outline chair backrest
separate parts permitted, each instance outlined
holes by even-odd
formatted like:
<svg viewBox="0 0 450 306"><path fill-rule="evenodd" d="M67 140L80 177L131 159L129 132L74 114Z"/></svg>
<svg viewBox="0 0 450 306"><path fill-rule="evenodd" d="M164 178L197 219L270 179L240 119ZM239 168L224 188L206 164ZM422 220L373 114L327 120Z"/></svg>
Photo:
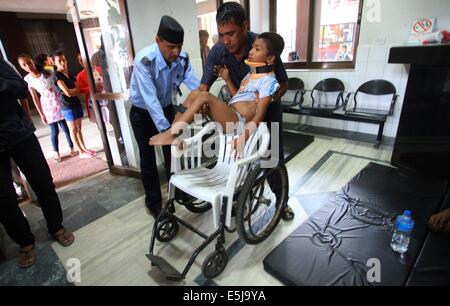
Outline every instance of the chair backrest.
<svg viewBox="0 0 450 306"><path fill-rule="evenodd" d="M342 101L343 103L343 96L345 89L345 85L341 80L334 78L328 78L321 81L315 85L311 92L311 97L313 106L321 107L332 106L335 108L339 108L339 102Z"/></svg>
<svg viewBox="0 0 450 306"><path fill-rule="evenodd" d="M391 94L396 95L396 89L394 85L390 82L385 80L379 79L375 80L372 80L365 83L360 86L356 92L356 94L359 92L370 95L389 95Z"/></svg>
<svg viewBox="0 0 450 306"><path fill-rule="evenodd" d="M354 98L354 105L353 110L358 112L358 109L373 110L379 112L385 111L387 115L388 114L392 114L393 110L393 102L395 102L396 96L396 89L394 85L389 81L380 79L375 80L367 81L360 86L355 93Z"/></svg>
<svg viewBox="0 0 450 306"><path fill-rule="evenodd" d="M218 95L219 99L220 99L225 102L228 103L231 99L232 98L231 94L227 85L223 85L220 90Z"/></svg>
<svg viewBox="0 0 450 306"><path fill-rule="evenodd" d="M288 87L286 93L281 97L281 101L283 105L288 105L293 106L297 104L301 98L302 92L304 89L304 82L299 78L289 78L288 81Z"/></svg>
<svg viewBox="0 0 450 306"><path fill-rule="evenodd" d="M258 152L260 156L266 155L270 141L270 133L265 122L261 122L255 132L247 140L243 155L239 158L242 159L249 157ZM230 168L236 161L233 157L233 153L231 150L231 141L240 135L235 134L221 134L219 142L219 154L216 166L215 167L228 172ZM247 166L239 169L236 186L240 186L244 181L251 166L250 164Z"/></svg>
<svg viewBox="0 0 450 306"><path fill-rule="evenodd" d="M288 90L303 90L304 88L304 82L299 78L289 78L288 81Z"/></svg>
<svg viewBox="0 0 450 306"><path fill-rule="evenodd" d="M345 90L345 87L342 81L338 79L334 78L328 78L321 81L314 86L313 91L316 90L324 92L340 92Z"/></svg>

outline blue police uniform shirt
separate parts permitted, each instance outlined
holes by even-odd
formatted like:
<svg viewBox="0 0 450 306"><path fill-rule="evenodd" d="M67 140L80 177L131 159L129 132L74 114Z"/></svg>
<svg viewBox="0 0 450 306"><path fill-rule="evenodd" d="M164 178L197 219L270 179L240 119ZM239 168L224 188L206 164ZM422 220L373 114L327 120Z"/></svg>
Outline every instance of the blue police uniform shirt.
<svg viewBox="0 0 450 306"><path fill-rule="evenodd" d="M244 56L240 59L238 59L226 49L226 47L220 42L216 43L212 48L209 54L204 68L204 72L201 80L201 84L207 84L209 87L216 81L217 77L214 72L214 65L226 65L230 72L231 79L236 88L239 88L241 82L250 71L249 66L245 64L245 60L248 58L248 54L252 47L254 41L258 35L252 32L248 32L248 37L244 52ZM281 60L282 59L277 59L275 66L275 73L277 81L281 84L288 80L288 76Z"/></svg>
<svg viewBox="0 0 450 306"><path fill-rule="evenodd" d="M185 72L186 59L187 55L186 52L182 51L179 58L168 66L156 43L143 49L136 55L130 85L129 99L134 106L148 111L156 127L160 132L169 128L171 124L167 119L164 114L163 108L167 107L172 104L177 104L176 98L178 91L178 87L183 83L191 90L198 89L200 84L199 80L195 75L190 62Z"/></svg>

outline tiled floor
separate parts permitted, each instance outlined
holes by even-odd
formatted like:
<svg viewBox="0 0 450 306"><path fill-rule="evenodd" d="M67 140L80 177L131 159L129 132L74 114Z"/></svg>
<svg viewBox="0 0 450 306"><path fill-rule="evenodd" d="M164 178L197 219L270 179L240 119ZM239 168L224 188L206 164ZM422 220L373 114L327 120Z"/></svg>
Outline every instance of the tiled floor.
<svg viewBox="0 0 450 306"><path fill-rule="evenodd" d="M68 269L69 260L75 258L81 262L81 282L76 284L81 286L92 285L282 285L263 270L262 260L266 255L320 207L321 199L325 199L344 185L371 161L389 163L392 150L392 146L383 146L377 150L369 143L325 136L315 135L315 141L287 164L290 188L290 198L289 203L297 214L293 222L281 222L270 237L259 245L247 245L239 239L236 233L226 233L226 245L229 261L225 271L212 281L208 281L201 275L201 266L204 259L213 249L213 244L200 253L184 281L177 283L166 281L158 270L152 267L145 255L148 249L153 221L144 208L143 191L139 180L102 173L66 187L58 191L63 204L66 225L75 230L76 240L72 246L64 248L55 243L49 242L40 210L31 206L25 212L32 221L32 226L37 235L39 243L38 254L38 265L26 270L16 268L13 260L0 264L0 284L70 284L65 277L64 268ZM176 239L166 243L156 243L156 253L162 256L177 268L182 269L201 239L181 227ZM204 232L211 231L211 221L210 212L194 215L181 207L177 211L178 215L197 226ZM8 257L12 258L17 249L11 247L8 251ZM165 196L167 186L163 185L161 189Z"/></svg>

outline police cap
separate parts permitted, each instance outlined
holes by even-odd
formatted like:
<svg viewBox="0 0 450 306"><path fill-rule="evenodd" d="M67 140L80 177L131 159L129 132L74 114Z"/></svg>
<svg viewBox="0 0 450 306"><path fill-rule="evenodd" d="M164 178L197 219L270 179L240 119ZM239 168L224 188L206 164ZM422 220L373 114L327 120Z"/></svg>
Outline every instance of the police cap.
<svg viewBox="0 0 450 306"><path fill-rule="evenodd" d="M178 44L182 44L184 39L184 31L181 25L173 18L169 16L165 15L161 18L161 19L159 27L157 34L159 37L169 42L169 43Z"/></svg>

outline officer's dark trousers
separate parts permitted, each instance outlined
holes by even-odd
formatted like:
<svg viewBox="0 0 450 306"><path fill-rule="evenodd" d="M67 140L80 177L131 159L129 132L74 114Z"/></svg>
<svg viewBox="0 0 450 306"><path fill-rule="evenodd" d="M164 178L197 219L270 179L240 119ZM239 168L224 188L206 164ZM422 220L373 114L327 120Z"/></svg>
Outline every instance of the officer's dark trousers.
<svg viewBox="0 0 450 306"><path fill-rule="evenodd" d="M132 106L130 113L130 120L139 149L141 174L146 196L145 202L147 207L153 209L162 208L162 197L160 187L160 181L157 168L155 152L154 147L149 145L149 141L151 137L159 133L150 115L147 110L142 109ZM163 146L163 150L167 179L170 177L171 155L171 150L170 146ZM165 116L171 124L174 119L175 111L172 105L163 109Z"/></svg>
<svg viewBox="0 0 450 306"><path fill-rule="evenodd" d="M10 158L13 158L23 174L25 175L32 188L35 192L47 223L49 233L53 234L62 228L62 212L59 200L48 165L43 154L39 142L34 134L15 145L0 153L0 220L9 236L18 244L23 247L34 243L34 237L31 231L30 226L18 205L17 196L14 189L11 169Z"/></svg>

